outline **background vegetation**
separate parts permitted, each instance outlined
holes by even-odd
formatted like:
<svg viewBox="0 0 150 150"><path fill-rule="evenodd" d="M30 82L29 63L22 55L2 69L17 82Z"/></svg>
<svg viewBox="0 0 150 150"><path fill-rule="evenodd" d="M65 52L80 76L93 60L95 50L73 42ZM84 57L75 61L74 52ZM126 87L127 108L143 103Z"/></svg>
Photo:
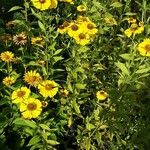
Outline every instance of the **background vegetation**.
<svg viewBox="0 0 150 150"><path fill-rule="evenodd" d="M150 87L150 64L149 57L140 55L137 46L145 39L150 37L150 3L145 0L94 0L76 1L72 4L65 2L58 2L57 8L41 11L35 8L30 1L20 1L20 2L5 0L0 0L0 53L7 51L13 52L18 62L9 64L1 60L0 63L0 74L1 78L0 91L0 149L5 150L22 150L35 149L48 150L52 149L69 150L73 149L98 150L118 150L123 149L136 150L148 150L150 146ZM57 30L63 22L74 20L80 15L84 15L97 25L98 32L90 43L84 46L77 44L75 40L70 37L66 34L59 34ZM37 118L33 119L24 119L21 114L17 105L13 104L11 98L12 92L22 86L26 86L32 90L33 97L45 102L47 106L43 106L41 115ZM52 98L44 99L34 87L28 85L23 79L25 73L30 70L35 70L41 74L42 78L49 80L53 80L59 84L59 92ZM133 18L140 22L144 22L144 31L140 34L136 34L129 37L125 35L124 31L129 28L128 18ZM27 39L27 43L22 46L15 44L12 37L22 32L26 33ZM45 43L44 47L36 46L31 43L31 39L37 35L43 38ZM4 77L10 75L16 78L15 83L10 86L6 86L3 82ZM101 90L106 91L109 96L104 100L98 100L96 93ZM84 4L87 8L86 12L78 12L76 8L79 4ZM109 18L113 18L117 22L105 21ZM63 93L65 88L69 93Z"/></svg>

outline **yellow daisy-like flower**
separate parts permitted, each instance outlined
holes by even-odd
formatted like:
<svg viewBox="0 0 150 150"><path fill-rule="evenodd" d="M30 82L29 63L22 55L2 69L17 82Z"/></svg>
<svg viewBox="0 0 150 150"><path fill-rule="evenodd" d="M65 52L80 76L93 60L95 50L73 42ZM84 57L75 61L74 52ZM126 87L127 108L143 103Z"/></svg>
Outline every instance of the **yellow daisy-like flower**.
<svg viewBox="0 0 150 150"><path fill-rule="evenodd" d="M58 32L61 34L62 34L68 31L68 26L70 25L69 22L65 21L62 25L60 25L57 31Z"/></svg>
<svg viewBox="0 0 150 150"><path fill-rule="evenodd" d="M108 97L108 93L102 90L101 90L97 92L96 95L97 99L102 101L106 99Z"/></svg>
<svg viewBox="0 0 150 150"><path fill-rule="evenodd" d="M131 17L132 18L127 18L128 23L130 24L131 22L131 24L136 23L136 19L135 19Z"/></svg>
<svg viewBox="0 0 150 150"><path fill-rule="evenodd" d="M22 87L14 91L13 92L11 96L12 102L15 103L20 103L24 101L24 100L28 98L31 92L30 89L29 89L26 87Z"/></svg>
<svg viewBox="0 0 150 150"><path fill-rule="evenodd" d="M131 24L130 28L126 29L124 32L127 37L131 37L132 33L133 35L137 34L141 34L144 30L144 24L143 23L139 23L139 25L135 23L133 24Z"/></svg>
<svg viewBox="0 0 150 150"><path fill-rule="evenodd" d="M71 38L72 37L76 35L82 31L83 30L83 26L81 26L81 25L74 22L70 23L70 24L68 28L68 34Z"/></svg>
<svg viewBox="0 0 150 150"><path fill-rule="evenodd" d="M8 76L4 78L2 82L3 82L4 85L9 86L13 84L14 82L15 84L15 80L14 77L13 77Z"/></svg>
<svg viewBox="0 0 150 150"><path fill-rule="evenodd" d="M51 2L50 9L55 8L56 8L58 4L58 0L51 0Z"/></svg>
<svg viewBox="0 0 150 150"><path fill-rule="evenodd" d="M138 45L138 50L142 56L150 56L150 39L146 39Z"/></svg>
<svg viewBox="0 0 150 150"><path fill-rule="evenodd" d="M40 37L33 37L35 38L31 38L31 44L34 45L41 47L44 47L42 46L46 43L42 40L44 39Z"/></svg>
<svg viewBox="0 0 150 150"><path fill-rule="evenodd" d="M81 5L77 6L77 11L81 12L85 12L86 10L86 6L84 5Z"/></svg>
<svg viewBox="0 0 150 150"><path fill-rule="evenodd" d="M90 40L90 36L86 33L81 33L83 32L80 33L75 35L74 38L77 44L79 44L83 46L87 44L89 44Z"/></svg>
<svg viewBox="0 0 150 150"><path fill-rule="evenodd" d="M63 97L67 97L69 93L69 91L65 89L61 90L61 93Z"/></svg>
<svg viewBox="0 0 150 150"><path fill-rule="evenodd" d="M43 10L41 11L53 8L56 8L57 6L58 1L56 0L31 0L35 8L36 7L38 9Z"/></svg>
<svg viewBox="0 0 150 150"><path fill-rule="evenodd" d="M87 17L82 16L78 16L77 18L77 22L81 23L90 22L91 22L89 18Z"/></svg>
<svg viewBox="0 0 150 150"><path fill-rule="evenodd" d="M4 51L6 52L2 52L0 55L1 60L5 62L11 62L13 60L14 56L14 54L13 53L9 51Z"/></svg>
<svg viewBox="0 0 150 150"><path fill-rule="evenodd" d="M112 17L109 18L107 17L104 19L107 24L112 25L117 25L117 21Z"/></svg>
<svg viewBox="0 0 150 150"><path fill-rule="evenodd" d="M24 81L28 83L29 85L34 86L36 87L42 80L42 78L39 73L38 73L34 70L35 71L30 70L32 71L27 71L29 72L25 73L24 77Z"/></svg>
<svg viewBox="0 0 150 150"><path fill-rule="evenodd" d="M46 98L48 97L52 98L53 97L57 94L58 90L58 84L54 81L48 80L43 81L40 85L39 83L38 88L39 90L41 95Z"/></svg>
<svg viewBox="0 0 150 150"><path fill-rule="evenodd" d="M97 29L95 24L92 22L87 22L83 24L85 26L84 30L90 35L95 35L98 31L98 29Z"/></svg>
<svg viewBox="0 0 150 150"><path fill-rule="evenodd" d="M29 119L36 118L41 114L42 110L41 106L42 108L42 106L41 102L37 99L31 98L29 98L25 100L20 104L20 111L22 115L25 119Z"/></svg>

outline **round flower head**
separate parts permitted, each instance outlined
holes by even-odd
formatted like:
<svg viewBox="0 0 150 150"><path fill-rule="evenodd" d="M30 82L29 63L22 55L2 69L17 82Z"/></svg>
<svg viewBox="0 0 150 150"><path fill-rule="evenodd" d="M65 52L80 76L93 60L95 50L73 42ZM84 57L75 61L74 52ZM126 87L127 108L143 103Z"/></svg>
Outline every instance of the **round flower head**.
<svg viewBox="0 0 150 150"><path fill-rule="evenodd" d="M36 8L42 10L40 11L46 10L52 8L56 8L57 6L58 1L56 0L31 0L33 4L34 8L35 6Z"/></svg>
<svg viewBox="0 0 150 150"><path fill-rule="evenodd" d="M146 39L138 45L138 51L139 51L141 55L146 56L150 56L150 39Z"/></svg>
<svg viewBox="0 0 150 150"><path fill-rule="evenodd" d="M90 19L87 17L82 16L78 16L77 18L77 22L81 23L90 22Z"/></svg>
<svg viewBox="0 0 150 150"><path fill-rule="evenodd" d="M117 25L117 24L116 20L112 17L107 17L104 19L107 24L112 25Z"/></svg>
<svg viewBox="0 0 150 150"><path fill-rule="evenodd" d="M27 37L25 33L23 32L21 32L21 33L14 36L13 35L13 40L16 45L18 45L22 46L26 44L27 42Z"/></svg>
<svg viewBox="0 0 150 150"><path fill-rule="evenodd" d="M83 32L80 33L75 35L74 38L77 44L79 44L83 46L87 44L89 44L90 40L90 36L86 33L81 33Z"/></svg>
<svg viewBox="0 0 150 150"><path fill-rule="evenodd" d="M70 24L68 28L68 33L70 37L72 37L79 33L83 30L83 27L81 25L74 22L70 23Z"/></svg>
<svg viewBox="0 0 150 150"><path fill-rule="evenodd" d="M62 25L59 26L57 31L61 34L62 34L68 31L69 22L65 21Z"/></svg>
<svg viewBox="0 0 150 150"><path fill-rule="evenodd" d="M29 89L26 87L22 87L14 91L13 92L11 96L12 102L15 103L20 103L24 101L24 100L28 98L31 92L30 89Z"/></svg>
<svg viewBox="0 0 150 150"><path fill-rule="evenodd" d="M3 52L0 54L0 56L1 60L5 62L11 62L13 60L14 56L15 55L11 52L7 51Z"/></svg>
<svg viewBox="0 0 150 150"><path fill-rule="evenodd" d="M129 24L131 24L136 23L136 19L135 19L131 17L132 18L128 18L127 20Z"/></svg>
<svg viewBox="0 0 150 150"><path fill-rule="evenodd" d="M87 22L84 24L86 32L90 35L95 35L98 31L95 24L92 22Z"/></svg>
<svg viewBox="0 0 150 150"><path fill-rule="evenodd" d="M96 95L97 99L102 101L106 99L108 97L108 93L102 90L101 90L97 92Z"/></svg>
<svg viewBox="0 0 150 150"><path fill-rule="evenodd" d="M43 81L40 85L39 83L38 88L39 90L41 95L46 98L48 97L52 98L53 97L57 94L58 90L58 84L54 81L48 80Z"/></svg>
<svg viewBox="0 0 150 150"><path fill-rule="evenodd" d="M141 34L144 30L144 24L143 23L139 23L139 25L135 23L131 24L130 28L126 29L124 32L124 33L127 37L131 37L132 33L133 35L137 34Z"/></svg>
<svg viewBox="0 0 150 150"><path fill-rule="evenodd" d="M50 9L55 8L57 7L58 1L59 0L51 0L51 2Z"/></svg>
<svg viewBox="0 0 150 150"><path fill-rule="evenodd" d="M69 93L69 91L65 89L61 90L61 93L63 97L67 97Z"/></svg>
<svg viewBox="0 0 150 150"><path fill-rule="evenodd" d="M20 104L20 111L22 115L25 119L29 119L36 118L41 114L42 110L41 106L42 108L41 102L37 99L31 98L29 98L25 100Z"/></svg>
<svg viewBox="0 0 150 150"><path fill-rule="evenodd" d="M7 76L9 77L5 77L2 82L3 82L4 85L8 86L12 86L11 85L16 82L15 81L14 77L13 77Z"/></svg>
<svg viewBox="0 0 150 150"><path fill-rule="evenodd" d="M42 78L39 73L38 74L35 70L33 71L29 71L26 73L25 73L24 77L24 81L28 83L29 85L34 86L36 87L42 80Z"/></svg>
<svg viewBox="0 0 150 150"><path fill-rule="evenodd" d="M40 37L33 37L35 38L31 38L31 44L34 45L41 47L44 47L42 46L46 43L42 40L44 39Z"/></svg>
<svg viewBox="0 0 150 150"><path fill-rule="evenodd" d="M86 10L86 6L84 5L81 5L77 6L77 11L81 12L85 12Z"/></svg>

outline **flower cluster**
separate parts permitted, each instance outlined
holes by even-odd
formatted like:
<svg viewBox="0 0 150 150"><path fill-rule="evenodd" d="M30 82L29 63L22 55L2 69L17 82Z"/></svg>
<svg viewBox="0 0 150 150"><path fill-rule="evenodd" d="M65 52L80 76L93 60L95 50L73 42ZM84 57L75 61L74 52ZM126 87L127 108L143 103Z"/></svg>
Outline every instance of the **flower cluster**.
<svg viewBox="0 0 150 150"><path fill-rule="evenodd" d="M83 46L90 43L91 39L92 41L98 31L98 29L97 29L95 24L87 17L79 16L77 19L70 22L65 22L61 25L59 26L58 31L58 32L62 34L64 33L68 33L69 36L73 38L76 42L76 43L81 45Z"/></svg>
<svg viewBox="0 0 150 150"><path fill-rule="evenodd" d="M36 99L31 96L31 89L25 86L23 86L18 89L14 90L11 95L12 103L18 104L23 117L27 119L36 118L41 114L42 110L42 103L40 100ZM48 97L52 98L53 97L57 94L58 90L58 85L55 81L47 80L42 80L42 78L39 73L38 73L34 70L33 72L32 70L27 72L26 72L24 76L24 81L31 86L33 86L39 90L39 92L43 98L47 98ZM13 83L14 83L14 79L10 77L8 77L3 80L3 82L4 84L9 85Z"/></svg>
<svg viewBox="0 0 150 150"><path fill-rule="evenodd" d="M144 24L145 23L141 22L138 23L136 19L130 18L129 17L128 22L130 25L130 27L124 31L124 33L127 37L131 37L132 35L141 34L144 30Z"/></svg>

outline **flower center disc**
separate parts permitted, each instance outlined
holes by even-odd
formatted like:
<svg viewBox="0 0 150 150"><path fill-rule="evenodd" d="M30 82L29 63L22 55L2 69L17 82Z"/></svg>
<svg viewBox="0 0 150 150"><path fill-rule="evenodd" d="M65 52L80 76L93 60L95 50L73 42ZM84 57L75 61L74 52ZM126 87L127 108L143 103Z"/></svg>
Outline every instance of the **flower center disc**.
<svg viewBox="0 0 150 150"><path fill-rule="evenodd" d="M39 0L40 3L45 3L45 0Z"/></svg>
<svg viewBox="0 0 150 150"><path fill-rule="evenodd" d="M27 105L27 109L31 111L36 110L37 106L35 103L30 103Z"/></svg>
<svg viewBox="0 0 150 150"><path fill-rule="evenodd" d="M5 60L9 60L10 58L10 56L9 55L5 55L4 58Z"/></svg>
<svg viewBox="0 0 150 150"><path fill-rule="evenodd" d="M46 84L48 85L45 85L45 89L47 90L51 90L55 87L54 86L50 84Z"/></svg>
<svg viewBox="0 0 150 150"><path fill-rule="evenodd" d="M84 33L80 33L79 36L80 39L85 39L85 34Z"/></svg>
<svg viewBox="0 0 150 150"><path fill-rule="evenodd" d="M77 31L78 30L78 26L74 24L74 25L71 26L71 28L73 31Z"/></svg>
<svg viewBox="0 0 150 150"><path fill-rule="evenodd" d="M25 95L25 91L18 91L17 94L18 97L23 97Z"/></svg>
<svg viewBox="0 0 150 150"><path fill-rule="evenodd" d="M150 52L150 44L148 44L145 46L145 50L148 52Z"/></svg>
<svg viewBox="0 0 150 150"><path fill-rule="evenodd" d="M87 27L89 29L93 29L95 27L91 24L88 24Z"/></svg>

